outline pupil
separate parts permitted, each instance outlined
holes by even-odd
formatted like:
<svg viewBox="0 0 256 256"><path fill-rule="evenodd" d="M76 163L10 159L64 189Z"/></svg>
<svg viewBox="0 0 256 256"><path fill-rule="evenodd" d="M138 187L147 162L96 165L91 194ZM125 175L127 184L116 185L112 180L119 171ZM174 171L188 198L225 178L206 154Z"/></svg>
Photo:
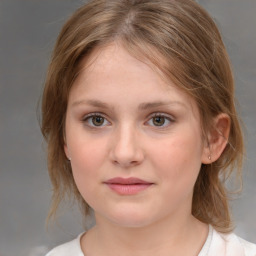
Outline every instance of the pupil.
<svg viewBox="0 0 256 256"><path fill-rule="evenodd" d="M154 119L154 123L156 126L160 126L164 124L165 123L165 119L162 117L155 117Z"/></svg>
<svg viewBox="0 0 256 256"><path fill-rule="evenodd" d="M93 116L93 121L94 125L99 126L103 124L103 118L99 116L95 116L94 118Z"/></svg>

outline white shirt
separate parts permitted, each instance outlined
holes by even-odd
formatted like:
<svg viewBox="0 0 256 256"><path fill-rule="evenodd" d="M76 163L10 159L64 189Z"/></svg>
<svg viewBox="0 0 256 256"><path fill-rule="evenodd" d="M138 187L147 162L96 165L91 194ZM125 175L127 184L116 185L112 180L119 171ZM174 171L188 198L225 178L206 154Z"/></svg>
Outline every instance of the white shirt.
<svg viewBox="0 0 256 256"><path fill-rule="evenodd" d="M209 233L207 239L198 256L256 256L256 245L246 241L240 238L233 233L225 234L220 233L213 229L212 226L209 226ZM80 243L80 239L83 234L80 234L77 238L69 242L56 247L45 256L85 256L82 251Z"/></svg>

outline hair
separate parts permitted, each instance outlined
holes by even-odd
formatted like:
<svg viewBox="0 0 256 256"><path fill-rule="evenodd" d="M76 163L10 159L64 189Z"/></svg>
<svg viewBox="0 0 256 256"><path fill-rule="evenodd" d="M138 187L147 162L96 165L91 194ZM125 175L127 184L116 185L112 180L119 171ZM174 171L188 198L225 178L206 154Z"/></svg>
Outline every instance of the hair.
<svg viewBox="0 0 256 256"><path fill-rule="evenodd" d="M226 185L226 179L235 171L241 176L241 171L243 156L243 138L234 101L234 82L229 59L218 28L208 13L193 0L94 0L89 2L78 9L69 19L61 30L54 49L45 84L42 100L42 117L41 130L47 142L48 148L48 169L53 188L52 203L48 218L54 217L61 201L65 198L76 198L81 205L83 213L87 215L90 208L79 193L73 178L71 166L64 153L65 135L65 119L69 94L71 88L81 68L81 60L86 59L95 48L102 47L112 42L118 41L133 56L142 60L146 60L167 79L172 81L194 99L199 109L202 131L204 136L211 127L214 117L221 113L226 113L230 119L230 132L226 148L218 160L208 165L202 164L200 172L194 187L192 206L192 214L201 221L213 225L219 232L230 232L233 228L232 220L229 208L229 195Z"/></svg>

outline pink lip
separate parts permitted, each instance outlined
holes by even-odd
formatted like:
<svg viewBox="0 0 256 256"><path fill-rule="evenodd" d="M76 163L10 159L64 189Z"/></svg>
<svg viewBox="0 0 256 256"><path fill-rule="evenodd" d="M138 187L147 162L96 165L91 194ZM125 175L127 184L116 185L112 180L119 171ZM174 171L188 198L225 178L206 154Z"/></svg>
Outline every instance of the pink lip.
<svg viewBox="0 0 256 256"><path fill-rule="evenodd" d="M154 184L137 178L132 177L130 178L125 178L117 177L112 179L111 179L104 182L110 189L121 195L133 195L138 193L146 189L152 185Z"/></svg>

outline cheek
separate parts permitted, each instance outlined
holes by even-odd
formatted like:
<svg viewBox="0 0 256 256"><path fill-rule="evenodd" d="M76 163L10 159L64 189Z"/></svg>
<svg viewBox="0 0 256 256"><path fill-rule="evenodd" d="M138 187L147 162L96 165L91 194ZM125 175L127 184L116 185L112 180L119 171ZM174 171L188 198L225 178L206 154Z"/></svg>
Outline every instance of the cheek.
<svg viewBox="0 0 256 256"><path fill-rule="evenodd" d="M96 178L98 174L97 170L100 169L104 161L106 153L105 146L103 141L99 142L96 140L85 139L86 142L78 141L71 143L70 147L70 151L72 156L71 164L74 178L80 191L83 187L92 186L93 182L91 180Z"/></svg>
<svg viewBox="0 0 256 256"><path fill-rule="evenodd" d="M197 176L200 169L201 163L201 158L202 150L201 143L196 133L190 133L186 134L182 133L165 140L156 142L154 147L152 148L151 153L153 157L156 168L160 170L164 176L176 181L180 180L184 181L186 180L189 182L190 179L195 180Z"/></svg>

